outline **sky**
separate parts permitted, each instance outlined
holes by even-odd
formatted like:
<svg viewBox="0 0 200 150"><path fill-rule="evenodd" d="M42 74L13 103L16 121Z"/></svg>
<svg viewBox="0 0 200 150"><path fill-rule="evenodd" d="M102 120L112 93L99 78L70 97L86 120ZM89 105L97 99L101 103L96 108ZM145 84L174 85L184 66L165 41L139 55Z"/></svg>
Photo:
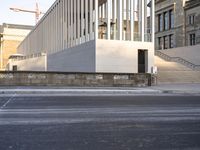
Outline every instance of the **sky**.
<svg viewBox="0 0 200 150"><path fill-rule="evenodd" d="M31 13L19 12L14 12L9 9L11 7L17 7L25 9L34 10L35 10L35 4L36 0L0 0L0 25L3 23L17 24L28 25L35 25L35 15ZM46 12L51 5L56 1L54 0L37 0L39 5L39 9L43 12Z"/></svg>

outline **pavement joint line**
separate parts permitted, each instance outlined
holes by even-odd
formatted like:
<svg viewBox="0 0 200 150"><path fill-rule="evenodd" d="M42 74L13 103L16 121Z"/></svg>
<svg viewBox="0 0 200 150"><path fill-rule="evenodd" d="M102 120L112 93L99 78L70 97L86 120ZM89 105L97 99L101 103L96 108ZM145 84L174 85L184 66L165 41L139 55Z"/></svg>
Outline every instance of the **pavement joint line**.
<svg viewBox="0 0 200 150"><path fill-rule="evenodd" d="M17 96L16 92L15 94L14 94L4 103L5 104L1 106L0 109L1 110L5 108L8 104L9 103L13 100L13 98Z"/></svg>
<svg viewBox="0 0 200 150"><path fill-rule="evenodd" d="M39 93L41 94L19 94L15 96L18 97L23 97L21 96L26 97L64 97L62 96L67 97L92 97L96 96L103 97L117 96L122 97L126 96L127 97L132 96L130 97L135 96L170 96L168 97L173 96L200 96L200 94L196 93L198 94L178 93L171 93L173 94L165 93L141 93L125 94L43 94ZM8 94L6 94L2 97L9 97L10 95ZM0 96L1 98L2 96L0 94Z"/></svg>

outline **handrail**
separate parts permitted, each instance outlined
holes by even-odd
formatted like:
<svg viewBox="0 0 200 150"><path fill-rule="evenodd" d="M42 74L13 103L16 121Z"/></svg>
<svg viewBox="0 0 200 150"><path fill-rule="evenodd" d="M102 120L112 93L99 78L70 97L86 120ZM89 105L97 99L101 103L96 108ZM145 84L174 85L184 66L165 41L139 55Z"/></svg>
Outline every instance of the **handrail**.
<svg viewBox="0 0 200 150"><path fill-rule="evenodd" d="M23 57L13 59L13 61L19 61L24 60L30 58L34 58L43 56L47 55L44 53L38 53L29 55L25 56L21 56Z"/></svg>
<svg viewBox="0 0 200 150"><path fill-rule="evenodd" d="M194 70L200 70L200 65L196 65L180 57L172 57L157 50L155 52L156 57L157 56L159 56L164 59L168 61L177 62L189 67L193 69Z"/></svg>

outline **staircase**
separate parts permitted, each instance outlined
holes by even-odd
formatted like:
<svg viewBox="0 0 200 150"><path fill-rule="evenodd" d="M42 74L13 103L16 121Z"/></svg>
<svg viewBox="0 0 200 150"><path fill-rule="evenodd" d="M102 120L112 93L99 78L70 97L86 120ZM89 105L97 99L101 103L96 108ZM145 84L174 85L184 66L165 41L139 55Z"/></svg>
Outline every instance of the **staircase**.
<svg viewBox="0 0 200 150"><path fill-rule="evenodd" d="M157 50L156 52L155 50L155 55L160 57L161 58L167 61L180 63L181 64L192 69L192 70L199 71L200 71L200 65L196 65L180 57L172 57L163 53L162 52Z"/></svg>
<svg viewBox="0 0 200 150"><path fill-rule="evenodd" d="M166 55L166 56L163 56L162 55L162 59L160 55L159 56L155 56L155 64L158 68L158 84L164 84L181 83L200 83L200 71L196 71L199 69L198 66L194 65L195 64L189 65L190 63L189 61L187 64L186 66L184 61L184 65L180 63L173 61L172 58ZM163 57L165 57L165 59L163 59ZM195 66L192 66L193 65Z"/></svg>

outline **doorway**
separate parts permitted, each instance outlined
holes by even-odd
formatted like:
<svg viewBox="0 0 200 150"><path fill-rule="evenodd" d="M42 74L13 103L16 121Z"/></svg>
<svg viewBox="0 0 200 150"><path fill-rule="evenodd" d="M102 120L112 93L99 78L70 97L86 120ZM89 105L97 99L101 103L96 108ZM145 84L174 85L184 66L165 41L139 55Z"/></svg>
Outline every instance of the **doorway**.
<svg viewBox="0 0 200 150"><path fill-rule="evenodd" d="M144 73L148 72L148 50L138 50L138 73Z"/></svg>
<svg viewBox="0 0 200 150"><path fill-rule="evenodd" d="M14 65L12 69L13 71L17 71L17 65Z"/></svg>

